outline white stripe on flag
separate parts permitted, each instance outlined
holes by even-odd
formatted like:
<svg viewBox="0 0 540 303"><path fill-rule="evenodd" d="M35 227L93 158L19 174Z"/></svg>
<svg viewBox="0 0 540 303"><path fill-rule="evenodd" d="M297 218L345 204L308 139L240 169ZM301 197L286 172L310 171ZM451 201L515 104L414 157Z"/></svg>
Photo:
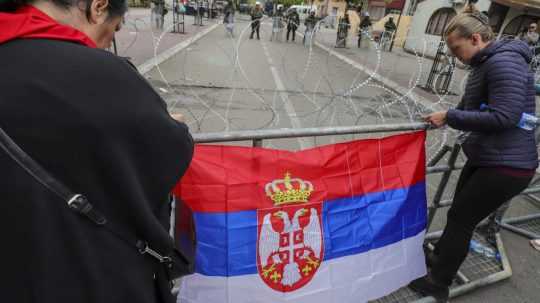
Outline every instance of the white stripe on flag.
<svg viewBox="0 0 540 303"><path fill-rule="evenodd" d="M425 231L415 236L408 238L396 243L360 254L338 258L323 262L321 267L310 282L305 286L293 292L285 293L274 291L264 283L258 275L247 275L228 277L217 277L195 274L182 278L177 303L278 303L283 302L306 303L360 303L379 298L388 294L406 285L411 281L426 274L425 262L422 247Z"/></svg>

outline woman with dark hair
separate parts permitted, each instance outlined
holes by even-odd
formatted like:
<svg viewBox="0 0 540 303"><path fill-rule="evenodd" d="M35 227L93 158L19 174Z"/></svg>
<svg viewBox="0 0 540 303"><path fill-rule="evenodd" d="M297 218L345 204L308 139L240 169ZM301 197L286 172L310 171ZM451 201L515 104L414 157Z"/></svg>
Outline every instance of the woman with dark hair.
<svg viewBox="0 0 540 303"><path fill-rule="evenodd" d="M487 16L477 11L473 5L469 4L464 11L452 19L445 30L445 38L449 49L458 59L472 68L463 97L457 108L431 114L424 119L438 128L446 124L467 134L463 147L467 160L457 183L452 204L447 215L447 222L441 237L436 244L434 252L427 255L427 264L430 269L428 275L412 282L409 287L424 294L433 296L441 302L446 302L453 279L467 255L474 230L478 224L505 203L517 195L529 185L538 165L538 158L534 135L535 121L535 99L534 76L529 67L532 55L526 43L512 39L495 40L495 36L489 24Z"/></svg>
<svg viewBox="0 0 540 303"><path fill-rule="evenodd" d="M170 290L171 258L175 257L173 241L169 234L170 201L169 194L190 163L194 147L187 126L171 117L164 102L132 65L104 49L109 47L115 33L120 27L127 8L125 0L4 0L0 6L0 120L0 233L2 244L0 267L4 276L0 288L1 302L38 303L159 303L176 302ZM47 178L28 169L29 158L18 161L10 151L7 136L45 170ZM62 183L66 190L60 191L50 184Z"/></svg>

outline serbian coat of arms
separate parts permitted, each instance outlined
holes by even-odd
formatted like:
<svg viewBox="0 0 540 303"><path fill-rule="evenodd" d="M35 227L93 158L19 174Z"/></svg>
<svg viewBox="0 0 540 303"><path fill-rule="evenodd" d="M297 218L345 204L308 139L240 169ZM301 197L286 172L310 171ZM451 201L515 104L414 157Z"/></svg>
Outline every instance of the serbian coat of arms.
<svg viewBox="0 0 540 303"><path fill-rule="evenodd" d="M292 178L287 172L284 179L271 182L265 185L266 194L273 202L275 207L257 210L258 223L257 264L259 275L266 285L277 291L284 292L294 291L306 285L314 276L321 265L324 254L322 224L321 216L322 212L322 203L309 203L309 197L313 189L312 183L298 178Z"/></svg>

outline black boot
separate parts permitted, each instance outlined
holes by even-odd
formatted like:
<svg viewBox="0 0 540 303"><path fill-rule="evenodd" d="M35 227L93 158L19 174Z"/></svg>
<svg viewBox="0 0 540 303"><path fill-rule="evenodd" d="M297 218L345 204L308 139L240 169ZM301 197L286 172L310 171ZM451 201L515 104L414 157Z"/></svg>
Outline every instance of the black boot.
<svg viewBox="0 0 540 303"><path fill-rule="evenodd" d="M435 266L439 261L439 257L435 254L434 250L431 249L426 245L423 246L425 257L426 266L429 268L431 268Z"/></svg>
<svg viewBox="0 0 540 303"><path fill-rule="evenodd" d="M422 295L435 297L437 303L444 303L448 302L449 294L449 287L443 283L438 282L429 274L413 281L407 286L416 292L421 293Z"/></svg>

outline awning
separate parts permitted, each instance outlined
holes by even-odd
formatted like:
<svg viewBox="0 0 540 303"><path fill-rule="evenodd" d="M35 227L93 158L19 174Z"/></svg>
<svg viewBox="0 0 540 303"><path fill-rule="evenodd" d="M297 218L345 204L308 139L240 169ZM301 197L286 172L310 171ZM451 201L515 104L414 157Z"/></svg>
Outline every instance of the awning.
<svg viewBox="0 0 540 303"><path fill-rule="evenodd" d="M401 10L404 8L405 4L405 0L396 0L389 2L390 1L386 1L386 8L393 9L397 9Z"/></svg>
<svg viewBox="0 0 540 303"><path fill-rule="evenodd" d="M369 3L368 1L370 7L383 7L391 9L397 9L402 10L405 4L405 0L369 0Z"/></svg>

